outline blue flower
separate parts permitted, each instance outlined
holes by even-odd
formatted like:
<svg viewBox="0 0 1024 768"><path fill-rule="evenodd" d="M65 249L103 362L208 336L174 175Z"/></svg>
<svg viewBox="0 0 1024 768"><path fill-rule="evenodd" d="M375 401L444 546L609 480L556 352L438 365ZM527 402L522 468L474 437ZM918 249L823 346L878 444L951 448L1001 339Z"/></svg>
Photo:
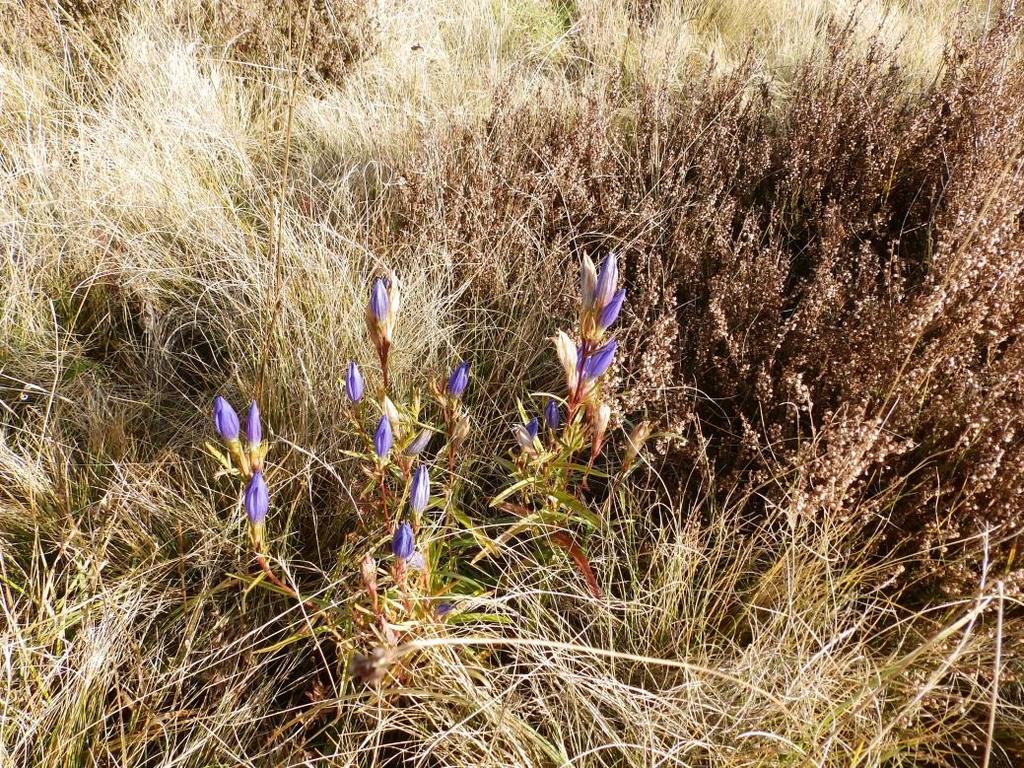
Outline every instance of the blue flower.
<svg viewBox="0 0 1024 768"><path fill-rule="evenodd" d="M253 475L246 488L244 496L244 503L247 515L251 523L258 524L264 522L269 506L269 492L261 472L257 471Z"/></svg>
<svg viewBox="0 0 1024 768"><path fill-rule="evenodd" d="M349 362L345 383L347 396L352 403L358 403L362 397L364 392L364 381L358 366L353 360Z"/></svg>
<svg viewBox="0 0 1024 768"><path fill-rule="evenodd" d="M535 440L539 431L539 421L537 417L533 417L531 420L524 424L515 424L512 429L514 437L518 445L526 452L532 455L536 455L537 451Z"/></svg>
<svg viewBox="0 0 1024 768"><path fill-rule="evenodd" d="M215 428L221 438L226 441L238 440L240 425L237 414L230 404L221 396L217 396L214 401L213 408L213 413Z"/></svg>
<svg viewBox="0 0 1024 768"><path fill-rule="evenodd" d="M409 457L419 455L429 444L433 434L429 429L422 429L416 437L406 448L404 454Z"/></svg>
<svg viewBox="0 0 1024 768"><path fill-rule="evenodd" d="M378 424L374 437L374 445L376 453L380 458L386 457L392 447L393 441L393 434L390 421L386 415L382 415Z"/></svg>
<svg viewBox="0 0 1024 768"><path fill-rule="evenodd" d="M258 445L261 441L262 437L262 430L260 418L260 412L256 402L252 400L247 414L245 435L247 442L252 446Z"/></svg>
<svg viewBox="0 0 1024 768"><path fill-rule="evenodd" d="M588 356L583 365L583 377L587 380L594 380L601 376L609 367L613 360L617 347L617 343L613 338L604 345Z"/></svg>
<svg viewBox="0 0 1024 768"><path fill-rule="evenodd" d="M611 300L615 291L618 279L617 258L616 254L612 252L604 260L599 271L594 296L594 306L603 309Z"/></svg>
<svg viewBox="0 0 1024 768"><path fill-rule="evenodd" d="M544 416L547 426L552 430L557 430L561 422L561 413L558 403L553 399L549 399L544 409Z"/></svg>
<svg viewBox="0 0 1024 768"><path fill-rule="evenodd" d="M598 331L603 332L615 322L623 305L626 293L625 289L621 289L616 292L608 303L602 308L598 318Z"/></svg>
<svg viewBox="0 0 1024 768"><path fill-rule="evenodd" d="M375 320L380 323L384 322L388 315L389 307L389 299L387 287L383 278L376 278L373 283L371 290L370 305L370 311Z"/></svg>
<svg viewBox="0 0 1024 768"><path fill-rule="evenodd" d="M418 514L422 513L428 504L430 497L430 481L428 469L424 464L418 467L413 476L410 497L410 503L413 510Z"/></svg>
<svg viewBox="0 0 1024 768"><path fill-rule="evenodd" d="M407 522L402 522L395 531L392 542L392 552L397 560L404 561L411 557L415 548L415 540L413 531L411 525Z"/></svg>
<svg viewBox="0 0 1024 768"><path fill-rule="evenodd" d="M466 361L462 361L454 370L451 374L448 381L447 388L448 394L454 397L459 397L464 393L469 381L469 376L470 364Z"/></svg>

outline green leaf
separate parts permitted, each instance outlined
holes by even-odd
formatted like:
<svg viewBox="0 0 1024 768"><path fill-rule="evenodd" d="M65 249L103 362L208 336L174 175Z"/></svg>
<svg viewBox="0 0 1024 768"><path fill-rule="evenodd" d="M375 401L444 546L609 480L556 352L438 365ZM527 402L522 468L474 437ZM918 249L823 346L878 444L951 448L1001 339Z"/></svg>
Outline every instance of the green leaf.
<svg viewBox="0 0 1024 768"><path fill-rule="evenodd" d="M497 507L504 501L520 490L532 485L536 482L534 477L530 477L519 481L510 486L497 495L490 503L490 507Z"/></svg>
<svg viewBox="0 0 1024 768"><path fill-rule="evenodd" d="M450 509L453 517L460 525L472 535L474 540L484 553L491 555L497 554L499 550L496 544L477 527L472 524L468 517L454 505Z"/></svg>
<svg viewBox="0 0 1024 768"><path fill-rule="evenodd" d="M574 514L595 529L600 529L603 525L601 518L578 499L570 494L559 491L553 491L548 494L556 500L559 504L568 509Z"/></svg>

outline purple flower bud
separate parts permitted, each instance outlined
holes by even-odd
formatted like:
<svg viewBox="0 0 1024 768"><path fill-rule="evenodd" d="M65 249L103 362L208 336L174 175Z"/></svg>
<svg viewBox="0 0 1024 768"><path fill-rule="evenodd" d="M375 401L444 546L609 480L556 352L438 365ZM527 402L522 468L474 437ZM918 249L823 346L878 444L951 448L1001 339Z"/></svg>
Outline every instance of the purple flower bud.
<svg viewBox="0 0 1024 768"><path fill-rule="evenodd" d="M611 300L616 288L618 279L617 256L613 251L604 260L598 275L594 299L595 307L603 309Z"/></svg>
<svg viewBox="0 0 1024 768"><path fill-rule="evenodd" d="M393 433L390 421L386 415L382 415L377 427L374 437L374 445L376 453L380 458L386 457L392 447L393 441Z"/></svg>
<svg viewBox="0 0 1024 768"><path fill-rule="evenodd" d="M260 418L260 412L256 402L252 400L247 414L245 434L247 442L251 445L257 445L261 442L262 436L262 430Z"/></svg>
<svg viewBox="0 0 1024 768"><path fill-rule="evenodd" d="M404 454L409 457L416 456L423 452L429 444L432 438L433 433L428 429L422 429L416 437L406 448Z"/></svg>
<svg viewBox="0 0 1024 768"><path fill-rule="evenodd" d="M376 278L373 283L371 290L370 305L370 311L372 315L377 322L384 322L388 314L389 308L389 300L387 287L383 278Z"/></svg>
<svg viewBox="0 0 1024 768"><path fill-rule="evenodd" d="M392 542L392 552L396 559L403 561L412 556L415 548L415 539L411 525L407 522L403 522L395 531Z"/></svg>
<svg viewBox="0 0 1024 768"><path fill-rule="evenodd" d="M266 516L269 506L269 493L261 472L257 471L253 475L246 488L244 496L244 504L249 521L254 524L262 523Z"/></svg>
<svg viewBox="0 0 1024 768"><path fill-rule="evenodd" d="M525 425L525 429L531 440L537 437L539 430L539 421L537 417L533 417Z"/></svg>
<svg viewBox="0 0 1024 768"><path fill-rule="evenodd" d="M213 408L213 414L215 427L217 432L222 439L226 441L236 440L238 438L240 427L239 419L236 412L226 400L222 396L217 396L214 401Z"/></svg>
<svg viewBox="0 0 1024 768"><path fill-rule="evenodd" d="M448 394L454 397L460 397L468 386L470 365L468 361L462 361L455 369L450 376L447 386L447 390Z"/></svg>
<svg viewBox="0 0 1024 768"><path fill-rule="evenodd" d="M587 380L593 380L599 377L608 369L612 362L617 348L617 343L613 338L604 345L588 356L583 366L583 377Z"/></svg>
<svg viewBox="0 0 1024 768"><path fill-rule="evenodd" d="M346 392L348 397L352 403L358 403L362 397L364 392L364 381L358 366L354 361L350 361L348 367L346 378Z"/></svg>
<svg viewBox="0 0 1024 768"><path fill-rule="evenodd" d="M538 452L534 442L539 430L539 426L538 419L535 417L525 424L515 424L512 429L514 437L518 445L529 454L534 455Z"/></svg>
<svg viewBox="0 0 1024 768"><path fill-rule="evenodd" d="M430 498L430 481L428 469L424 464L418 467L413 476L410 497L410 503L413 510L418 514L423 512L427 505Z"/></svg>
<svg viewBox="0 0 1024 768"><path fill-rule="evenodd" d="M598 320L598 329L602 332L608 328L616 321L624 301L626 293L625 289L620 289L603 308L600 313Z"/></svg>
<svg viewBox="0 0 1024 768"><path fill-rule="evenodd" d="M559 428L561 421L561 413L558 403L553 399L549 399L544 409L544 415L545 421L549 429L556 430Z"/></svg>

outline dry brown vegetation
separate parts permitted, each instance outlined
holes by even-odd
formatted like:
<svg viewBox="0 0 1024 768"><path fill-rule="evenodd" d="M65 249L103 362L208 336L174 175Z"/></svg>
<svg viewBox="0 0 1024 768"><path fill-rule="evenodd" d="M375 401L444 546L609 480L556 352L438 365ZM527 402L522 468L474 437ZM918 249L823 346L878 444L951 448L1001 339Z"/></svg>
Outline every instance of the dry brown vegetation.
<svg viewBox="0 0 1024 768"><path fill-rule="evenodd" d="M1024 571L1018 554L1024 469L1024 19L1009 4L756 2L285 3L100 2L62 5L30 0L0 5L0 764L131 766L295 765L1016 766L1024 759ZM653 418L659 427L646 467L598 505L608 522L586 545L606 597L593 599L566 558L512 538L498 560L462 572L493 587L461 606L462 623L417 625L406 678L366 688L346 674L352 650L372 654L368 640L317 635L303 609L243 583L250 568L237 500L215 481L203 448L212 396L258 397L274 437L272 543L277 564L302 591L348 609L360 599L358 563L368 545L352 529L354 473L341 370L351 356L372 370L360 326L368 278L394 266L408 287L392 365L401 387L472 356L474 431L460 504L488 536L508 525L487 505L519 397L556 388L559 370L547 338L571 321L581 256L620 252L629 294L615 379L617 425Z"/></svg>

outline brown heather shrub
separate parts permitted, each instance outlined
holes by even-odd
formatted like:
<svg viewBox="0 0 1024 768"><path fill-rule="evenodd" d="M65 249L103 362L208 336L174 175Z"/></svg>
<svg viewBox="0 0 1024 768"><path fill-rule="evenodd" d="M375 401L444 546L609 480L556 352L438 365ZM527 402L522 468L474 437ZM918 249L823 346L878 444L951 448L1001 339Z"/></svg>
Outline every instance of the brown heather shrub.
<svg viewBox="0 0 1024 768"><path fill-rule="evenodd" d="M944 567L947 547L984 531L1003 554L999 568L1019 590L1021 575L1012 553L1024 483L1024 274L1024 71L1020 19L1006 14L984 35L957 38L941 77L925 92L907 97L905 78L890 51L857 48L846 30L833 29L827 49L794 72L785 103L773 103L753 63L726 77L704 73L679 93L648 83L620 84L559 105L541 93L535 106L497 106L483 135L468 133L449 154L427 150L404 174L411 180L401 210L403 243L444 242L456 267L454 283L465 289L466 320L481 312L514 319L525 302L550 308L549 331L568 320L580 252L623 252L631 291L622 336L628 343L619 395L621 418L657 417L671 437L662 439L663 469L690 498L711 492L749 497L789 502L796 515L814 516L823 509L861 519L867 530L883 529L885 550L909 545L930 555L935 573L948 590L974 589L978 574ZM513 381L550 355L510 324L489 376L493 382ZM537 388L558 386L551 366L534 383Z"/></svg>

